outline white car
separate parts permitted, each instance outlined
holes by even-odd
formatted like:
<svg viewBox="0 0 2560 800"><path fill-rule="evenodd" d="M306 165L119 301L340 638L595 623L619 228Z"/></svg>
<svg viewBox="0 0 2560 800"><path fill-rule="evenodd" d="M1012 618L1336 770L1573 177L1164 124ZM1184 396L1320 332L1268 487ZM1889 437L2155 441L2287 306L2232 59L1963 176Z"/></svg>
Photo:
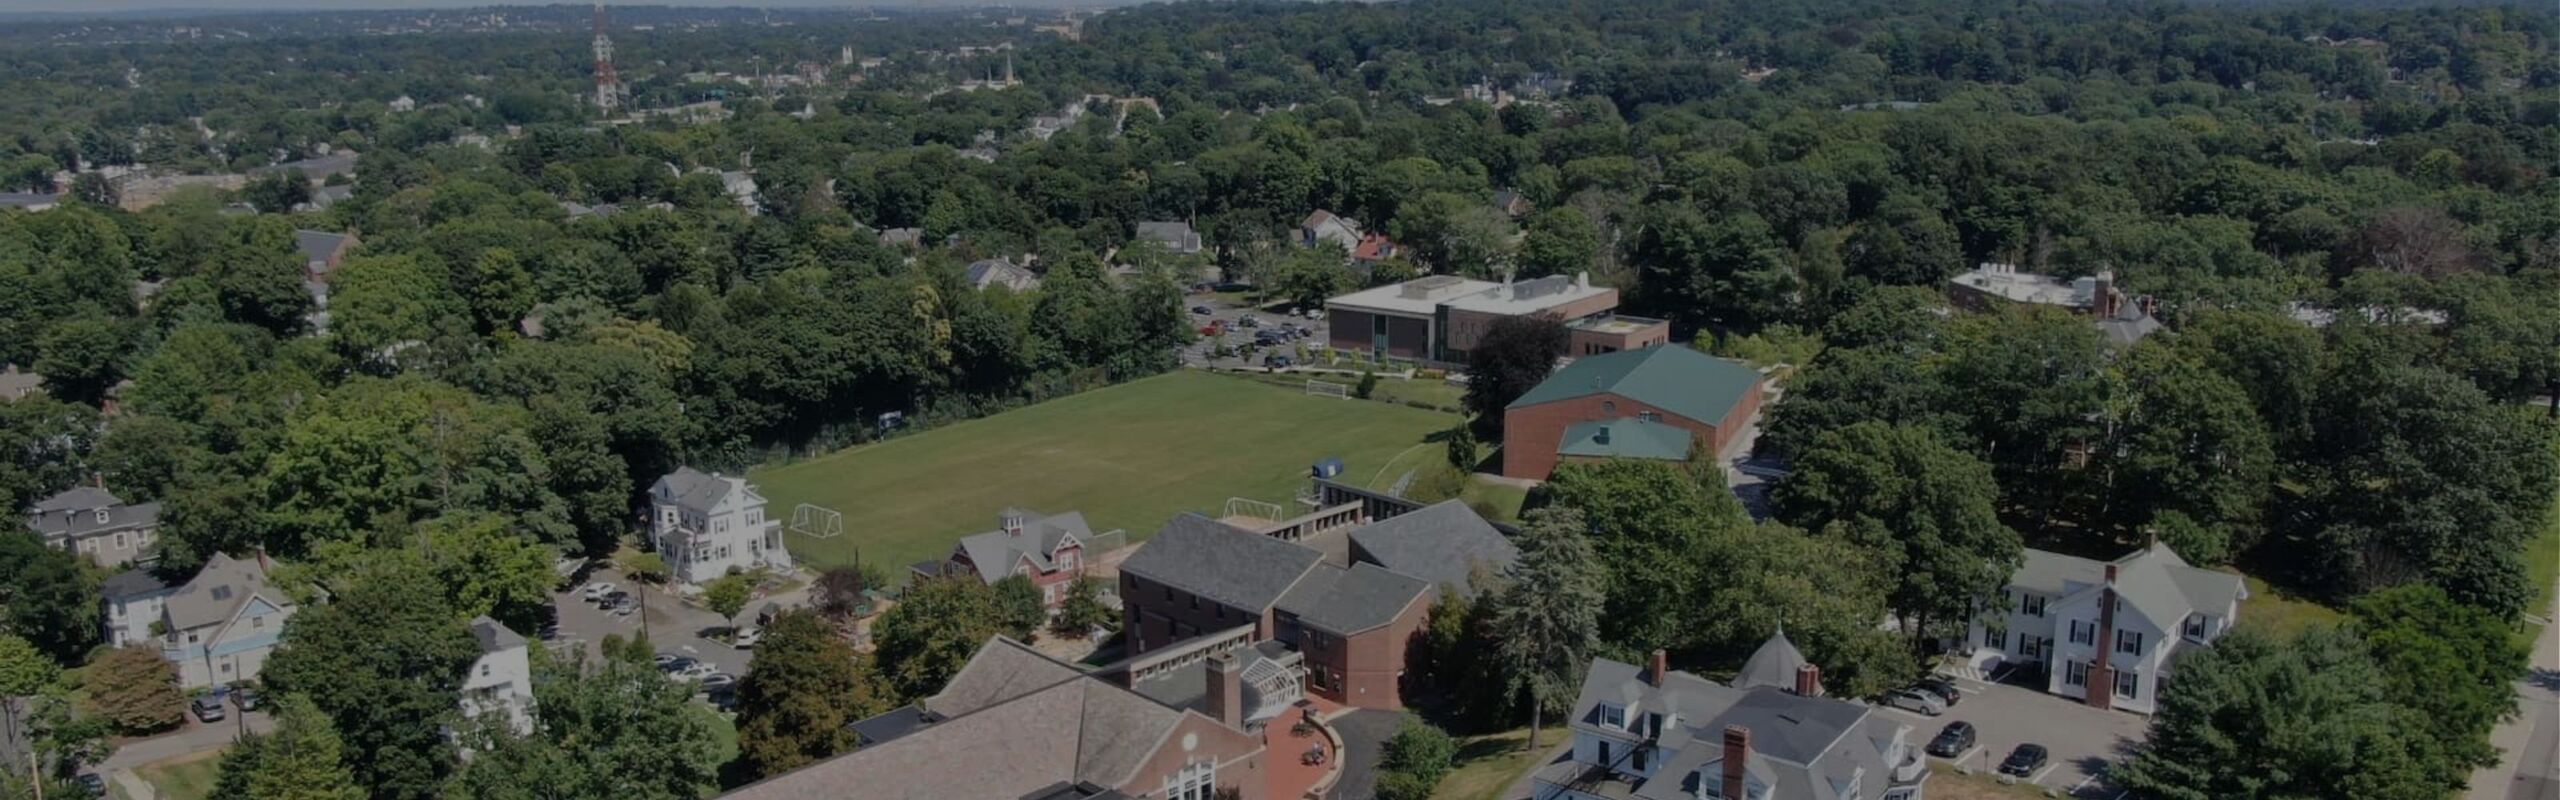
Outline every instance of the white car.
<svg viewBox="0 0 2560 800"><path fill-rule="evenodd" d="M686 682L698 682L720 671L710 664L698 662L668 673L668 678L673 681Z"/></svg>
<svg viewBox="0 0 2560 800"><path fill-rule="evenodd" d="M1943 700L1926 692L1915 689L1902 689L1887 694L1884 699L1885 704L1892 707L1928 716L1937 716L1947 711Z"/></svg>
<svg viewBox="0 0 2560 800"><path fill-rule="evenodd" d="M754 626L746 626L738 629L734 634L730 642L733 647L739 649L752 649L761 639L761 629Z"/></svg>
<svg viewBox="0 0 2560 800"><path fill-rule="evenodd" d="M614 583L604 581L590 582L583 588L581 595L587 602L599 602L619 588Z"/></svg>

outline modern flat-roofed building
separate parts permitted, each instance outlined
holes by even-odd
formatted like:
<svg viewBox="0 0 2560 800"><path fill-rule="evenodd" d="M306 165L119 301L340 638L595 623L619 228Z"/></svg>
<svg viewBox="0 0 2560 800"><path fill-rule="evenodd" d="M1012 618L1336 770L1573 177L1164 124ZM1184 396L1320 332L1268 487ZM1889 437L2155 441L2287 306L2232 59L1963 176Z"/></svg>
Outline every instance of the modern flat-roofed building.
<svg viewBox="0 0 2560 800"><path fill-rule="evenodd" d="M1651 346L1669 341L1669 325L1665 321L1614 315L1620 296L1615 288L1593 286L1586 276L1552 276L1525 281L1499 283L1439 274L1335 297L1326 301L1331 347L1395 357L1444 362L1463 361L1497 319L1541 314L1565 323L1574 333L1570 352L1606 352Z"/></svg>

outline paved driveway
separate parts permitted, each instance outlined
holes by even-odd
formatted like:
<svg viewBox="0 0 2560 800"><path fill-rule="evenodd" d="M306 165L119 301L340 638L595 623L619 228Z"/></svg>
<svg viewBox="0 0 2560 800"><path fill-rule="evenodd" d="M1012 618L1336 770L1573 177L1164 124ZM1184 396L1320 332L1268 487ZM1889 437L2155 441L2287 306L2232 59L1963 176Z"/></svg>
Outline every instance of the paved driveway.
<svg viewBox="0 0 2560 800"><path fill-rule="evenodd" d="M1965 694L1960 704L1939 717L1924 717L1897 709L1879 707L1878 713L1912 723L1916 742L1924 744L1950 722L1962 719L1976 726L1978 747L1954 760L1931 758L1942 763L1958 762L1976 772L1991 773L2015 746L2028 742L2044 745L2052 755L2047 769L2032 778L2035 784L2084 797L2114 798L2119 793L2106 786L2100 778L2107 766L2121 759L2145 734L2149 718L2128 712L2095 710L2077 701L2018 686L1955 679Z"/></svg>
<svg viewBox="0 0 2560 800"><path fill-rule="evenodd" d="M1392 738L1401 725L1403 712L1370 709L1347 712L1328 721L1343 740L1343 774L1331 793L1332 800L1370 800L1375 792L1378 765L1384 742Z"/></svg>

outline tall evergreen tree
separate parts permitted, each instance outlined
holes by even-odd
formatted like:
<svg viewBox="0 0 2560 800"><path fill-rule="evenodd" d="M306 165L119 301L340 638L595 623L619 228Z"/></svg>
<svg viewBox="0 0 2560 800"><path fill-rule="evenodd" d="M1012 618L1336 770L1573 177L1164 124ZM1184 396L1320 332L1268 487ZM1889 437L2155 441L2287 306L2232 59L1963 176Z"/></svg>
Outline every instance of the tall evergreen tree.
<svg viewBox="0 0 2560 800"><path fill-rule="evenodd" d="M270 733L249 735L225 755L220 765L213 797L217 800L360 800L365 796L344 759L342 743L330 720L308 699L296 694L279 698L274 713L275 725Z"/></svg>
<svg viewBox="0 0 2560 800"><path fill-rule="evenodd" d="M1585 523L1580 512L1567 508L1543 508L1530 512L1516 541L1520 555L1507 572L1508 587L1496 598L1491 620L1504 678L1511 692L1528 696L1532 712L1529 745L1534 748L1543 718L1570 705L1574 693L1599 646L1599 626L1606 578L1597 555L1584 533Z"/></svg>

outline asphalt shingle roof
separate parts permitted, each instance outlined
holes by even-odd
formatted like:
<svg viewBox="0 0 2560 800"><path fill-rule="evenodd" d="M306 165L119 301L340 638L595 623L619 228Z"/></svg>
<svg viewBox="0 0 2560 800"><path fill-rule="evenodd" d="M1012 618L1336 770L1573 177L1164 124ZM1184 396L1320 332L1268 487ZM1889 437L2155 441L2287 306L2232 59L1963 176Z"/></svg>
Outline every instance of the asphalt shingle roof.
<svg viewBox="0 0 2560 800"><path fill-rule="evenodd" d="M469 624L469 628L483 653L493 653L526 646L527 642L525 638L486 615L473 618Z"/></svg>
<svg viewBox="0 0 2560 800"><path fill-rule="evenodd" d="M1001 529L973 534L962 538L959 546L968 556L983 582L991 584L1007 576L1018 559L1028 558L1036 568L1045 571L1052 569L1051 554L1071 538L1080 545L1092 539L1092 530L1079 511L1050 516L1019 510L1008 510L1007 514L1020 514L1023 519L1023 534L1019 538Z"/></svg>
<svg viewBox="0 0 2560 800"><path fill-rule="evenodd" d="M706 514L726 498L733 484L731 479L700 472L689 467L679 467L676 471L662 478L659 484L668 490L678 506L690 511Z"/></svg>
<svg viewBox="0 0 2560 800"><path fill-rule="evenodd" d="M1346 636L1390 624L1400 612L1431 591L1431 585L1419 579L1395 573L1372 564L1359 563L1346 570L1328 565L1319 565L1278 600L1276 607L1321 630Z"/></svg>
<svg viewBox="0 0 2560 800"><path fill-rule="evenodd" d="M1192 512L1171 518L1155 536L1120 565L1122 571L1236 608L1258 611L1271 607L1322 558L1312 549L1229 526Z"/></svg>
<svg viewBox="0 0 2560 800"><path fill-rule="evenodd" d="M1663 409L1699 422L1717 425L1750 392L1759 390L1760 372L1740 362L1711 356L1677 345L1663 345L1578 358L1507 406L1514 409L1609 392Z"/></svg>
<svg viewBox="0 0 2560 800"><path fill-rule="evenodd" d="M167 600L166 608L171 626L182 631L227 621L244 605L268 589L266 571L256 561L240 559L217 553L201 569L198 574ZM269 603L280 607L284 604L277 597L267 597Z"/></svg>
<svg viewBox="0 0 2560 800"><path fill-rule="evenodd" d="M1460 500L1451 499L1354 529L1347 537L1360 556L1392 571L1468 594L1477 569L1497 575L1518 558L1518 551L1508 538Z"/></svg>
<svg viewBox="0 0 2560 800"><path fill-rule="evenodd" d="M295 230L295 237L297 248L306 261L321 261L327 259L349 237L344 234L310 230Z"/></svg>

